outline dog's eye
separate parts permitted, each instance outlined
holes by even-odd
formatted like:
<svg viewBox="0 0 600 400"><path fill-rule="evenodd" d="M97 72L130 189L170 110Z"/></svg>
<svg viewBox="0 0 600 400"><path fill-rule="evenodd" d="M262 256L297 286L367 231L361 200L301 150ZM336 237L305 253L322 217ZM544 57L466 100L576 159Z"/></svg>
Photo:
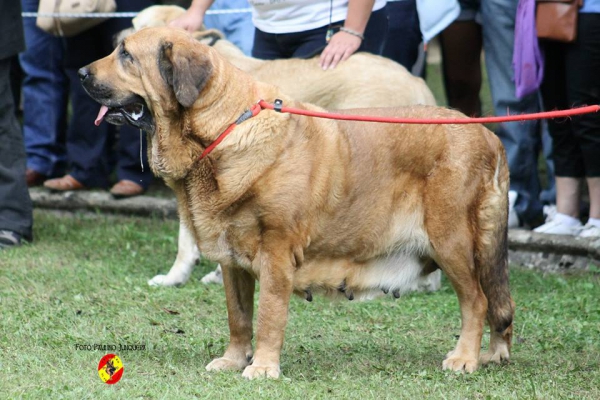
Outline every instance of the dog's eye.
<svg viewBox="0 0 600 400"><path fill-rule="evenodd" d="M133 59L129 52L123 48L122 47L121 53L121 57L125 59L131 60Z"/></svg>

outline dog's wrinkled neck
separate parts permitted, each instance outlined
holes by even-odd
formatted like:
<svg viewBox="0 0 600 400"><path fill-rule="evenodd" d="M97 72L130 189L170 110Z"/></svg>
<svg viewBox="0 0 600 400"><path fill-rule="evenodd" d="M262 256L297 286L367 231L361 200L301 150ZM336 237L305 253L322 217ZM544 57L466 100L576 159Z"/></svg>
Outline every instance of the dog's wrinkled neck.
<svg viewBox="0 0 600 400"><path fill-rule="evenodd" d="M255 85L251 77L241 72L218 56L215 56L213 67L215 71L196 101L192 107L183 111L183 118L190 121L192 128L191 133L204 148L215 140L226 128L237 120L241 114L258 101ZM233 80L225 78L235 73L238 79ZM223 95L226 93L234 93L237 95Z"/></svg>

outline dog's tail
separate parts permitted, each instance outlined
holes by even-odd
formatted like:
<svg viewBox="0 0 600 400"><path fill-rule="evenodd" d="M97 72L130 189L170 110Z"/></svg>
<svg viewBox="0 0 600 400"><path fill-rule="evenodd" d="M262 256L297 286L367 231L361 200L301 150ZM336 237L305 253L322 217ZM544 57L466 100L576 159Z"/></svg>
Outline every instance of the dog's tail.
<svg viewBox="0 0 600 400"><path fill-rule="evenodd" d="M509 337L512 330L512 323L514 312L514 303L510 295L508 271L508 197L509 173L504 151L498 140L498 147L496 165L492 181L485 188L479 205L477 217L478 221L479 235L476 235L476 251L475 262L481 286L488 300L488 310L487 317L492 331L502 335L506 330Z"/></svg>

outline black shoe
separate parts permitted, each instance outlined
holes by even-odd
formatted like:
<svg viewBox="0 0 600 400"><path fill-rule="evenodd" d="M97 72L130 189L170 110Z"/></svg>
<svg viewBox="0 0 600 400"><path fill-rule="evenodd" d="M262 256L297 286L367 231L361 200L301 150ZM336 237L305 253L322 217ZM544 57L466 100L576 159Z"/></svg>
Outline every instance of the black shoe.
<svg viewBox="0 0 600 400"><path fill-rule="evenodd" d="M21 245L21 235L15 232L7 230L0 230L0 249L19 246Z"/></svg>

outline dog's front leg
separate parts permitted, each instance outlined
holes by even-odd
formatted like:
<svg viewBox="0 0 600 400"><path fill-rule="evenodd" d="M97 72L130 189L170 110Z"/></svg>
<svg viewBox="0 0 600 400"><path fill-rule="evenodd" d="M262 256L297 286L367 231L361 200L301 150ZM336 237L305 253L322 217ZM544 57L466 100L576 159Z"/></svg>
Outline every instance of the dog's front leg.
<svg viewBox="0 0 600 400"><path fill-rule="evenodd" d="M261 377L278 378L280 374L280 353L283 345L285 328L287 321L289 303L293 287L293 275L294 267L292 263L293 255L285 251L291 246L284 244L275 247L276 251L281 249L281 255L273 251L262 251L257 258L260 270L260 287L257 326L257 333L256 350L252 365L246 367L243 373L243 377L250 379Z"/></svg>
<svg viewBox="0 0 600 400"><path fill-rule="evenodd" d="M255 279L246 271L239 267L228 265L222 265L222 271L226 297L230 335L230 343L223 357L215 359L206 366L206 371L229 370L241 370L248 365L252 356L252 325L255 284Z"/></svg>
<svg viewBox="0 0 600 400"><path fill-rule="evenodd" d="M157 275L147 282L151 286L177 286L185 284L189 279L195 264L200 259L200 252L196 244L194 237L183 221L181 221L180 225L178 241L178 251L176 259L168 274L164 275Z"/></svg>

